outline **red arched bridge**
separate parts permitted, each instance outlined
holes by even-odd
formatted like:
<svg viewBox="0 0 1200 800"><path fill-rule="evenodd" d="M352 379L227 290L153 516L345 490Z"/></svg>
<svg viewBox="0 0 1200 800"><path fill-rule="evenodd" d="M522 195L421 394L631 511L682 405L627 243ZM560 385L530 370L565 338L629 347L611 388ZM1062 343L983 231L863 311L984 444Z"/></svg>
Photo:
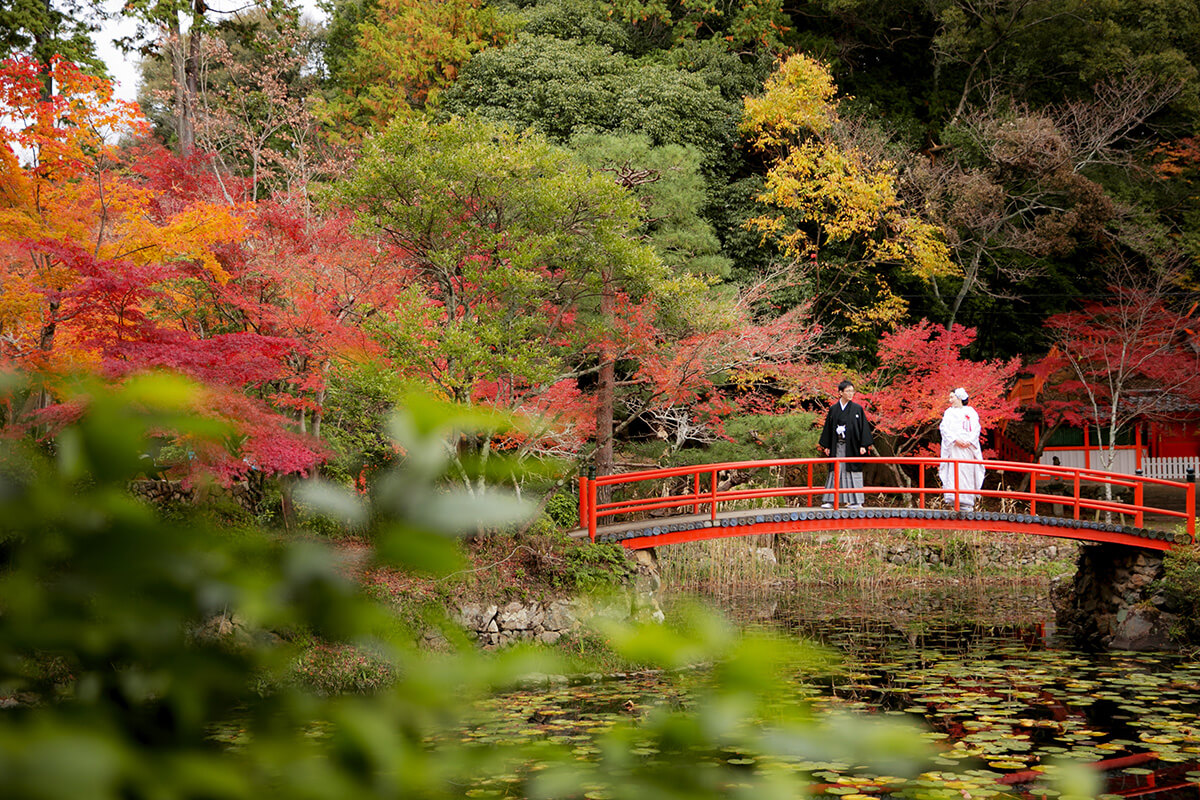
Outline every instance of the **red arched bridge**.
<svg viewBox="0 0 1200 800"><path fill-rule="evenodd" d="M1195 476L1178 481L1078 468L1003 461L957 461L920 457L870 457L853 459L818 458L733 462L647 470L597 477L581 476L579 489L580 529L593 541L619 543L629 549L743 535L855 529L942 529L1024 533L1166 550L1195 540ZM936 468L942 464L984 464L989 474L973 510L963 509L964 491L937 483ZM865 485L861 488L824 489L827 472L840 473L848 460L866 465L865 477L906 475L910 485ZM866 507L847 508L847 497L854 492L867 495ZM834 494L833 508L818 508L826 492Z"/></svg>

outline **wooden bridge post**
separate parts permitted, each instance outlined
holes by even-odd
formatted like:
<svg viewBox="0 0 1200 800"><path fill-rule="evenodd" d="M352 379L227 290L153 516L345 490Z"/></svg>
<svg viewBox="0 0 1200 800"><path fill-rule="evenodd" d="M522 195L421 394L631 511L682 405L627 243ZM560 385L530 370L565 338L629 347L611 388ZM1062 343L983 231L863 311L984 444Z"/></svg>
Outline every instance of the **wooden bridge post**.
<svg viewBox="0 0 1200 800"><path fill-rule="evenodd" d="M717 511L718 479L717 469L711 470L711 492L710 501L711 511L710 518L712 522L716 523Z"/></svg>
<svg viewBox="0 0 1200 800"><path fill-rule="evenodd" d="M833 505L834 509L840 509L841 493L840 480L841 474L840 467L842 466L840 460L835 460L833 466L833 472L834 476L833 485Z"/></svg>
<svg viewBox="0 0 1200 800"><path fill-rule="evenodd" d="M960 491L960 469L957 461L953 461L951 464L954 474L954 510L958 513L960 510L960 500L961 496Z"/></svg>
<svg viewBox="0 0 1200 800"><path fill-rule="evenodd" d="M1030 492L1031 496L1030 501L1030 513L1033 517L1037 515L1037 502L1036 498L1037 494L1037 479L1038 473L1036 468L1030 471Z"/></svg>
<svg viewBox="0 0 1200 800"><path fill-rule="evenodd" d="M1076 469L1074 473L1073 490L1074 520L1081 520L1080 491L1081 487L1080 472Z"/></svg>
<svg viewBox="0 0 1200 800"><path fill-rule="evenodd" d="M926 508L925 478L925 464L921 463L918 467L918 474L919 476L918 487L920 491L918 502L919 508L923 509Z"/></svg>

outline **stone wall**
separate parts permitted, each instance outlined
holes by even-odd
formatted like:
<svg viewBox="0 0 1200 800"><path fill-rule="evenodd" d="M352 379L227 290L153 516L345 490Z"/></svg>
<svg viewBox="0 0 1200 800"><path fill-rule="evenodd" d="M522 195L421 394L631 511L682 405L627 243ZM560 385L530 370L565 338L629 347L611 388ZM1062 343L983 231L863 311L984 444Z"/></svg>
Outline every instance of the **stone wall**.
<svg viewBox="0 0 1200 800"><path fill-rule="evenodd" d="M537 641L552 645L563 636L579 631L588 619L598 617L626 620L662 622L664 618L658 598L661 582L655 553L651 550L626 552L630 562L630 576L619 590L604 598L567 597L541 601L496 603L474 602L462 604L455 615L458 622L485 647L499 647L521 641Z"/></svg>
<svg viewBox="0 0 1200 800"><path fill-rule="evenodd" d="M1155 584L1163 575L1163 557L1161 552L1110 544L1086 544L1081 546L1074 579L1062 581L1051 590L1059 627L1085 646L1130 650L1176 650L1169 633L1179 619L1164 593Z"/></svg>
<svg viewBox="0 0 1200 800"><path fill-rule="evenodd" d="M516 601L500 606L494 604L468 603L458 608L457 621L468 631L473 633L483 646L503 646L514 642L535 640L548 644L556 643L562 636L578 629L580 614L573 599L559 599L544 603L537 601L526 603Z"/></svg>
<svg viewBox="0 0 1200 800"><path fill-rule="evenodd" d="M248 511L255 511L260 499L260 494L245 481L236 483L226 487L213 486L200 489L193 486L185 486L182 481L163 479L140 479L131 482L130 489L133 494L160 506L183 504L201 503L214 498L228 500Z"/></svg>

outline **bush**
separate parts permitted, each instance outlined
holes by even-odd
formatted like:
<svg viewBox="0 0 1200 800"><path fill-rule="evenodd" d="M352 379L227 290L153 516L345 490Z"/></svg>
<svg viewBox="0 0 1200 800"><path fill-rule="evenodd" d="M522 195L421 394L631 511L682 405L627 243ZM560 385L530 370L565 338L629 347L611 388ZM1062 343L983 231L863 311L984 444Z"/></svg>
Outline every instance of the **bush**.
<svg viewBox="0 0 1200 800"><path fill-rule="evenodd" d="M554 583L563 588L577 590L588 593L620 585L633 571L624 548L615 544L594 544L588 543L568 548L564 554L564 566Z"/></svg>
<svg viewBox="0 0 1200 800"><path fill-rule="evenodd" d="M322 696L346 694L366 694L375 692L389 685L396 678L393 666L379 655L359 647L313 643L305 649L295 663L294 677L300 685Z"/></svg>
<svg viewBox="0 0 1200 800"><path fill-rule="evenodd" d="M1181 619L1181 630L1172 634L1188 642L1200 642L1200 545L1193 544L1178 547L1164 554L1163 573L1160 586L1170 600L1178 609Z"/></svg>
<svg viewBox="0 0 1200 800"><path fill-rule="evenodd" d="M555 525L562 529L572 529L578 527L579 515L579 504L577 495L561 491L551 497L545 506L545 515L551 519Z"/></svg>

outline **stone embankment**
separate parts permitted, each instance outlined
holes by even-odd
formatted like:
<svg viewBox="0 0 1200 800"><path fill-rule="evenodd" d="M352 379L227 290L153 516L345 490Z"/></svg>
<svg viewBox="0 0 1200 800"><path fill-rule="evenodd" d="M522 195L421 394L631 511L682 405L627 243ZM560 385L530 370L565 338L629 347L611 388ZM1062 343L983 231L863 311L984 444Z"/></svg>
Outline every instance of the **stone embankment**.
<svg viewBox="0 0 1200 800"><path fill-rule="evenodd" d="M658 598L661 582L656 557L652 551L627 552L631 568L631 576L623 586L601 600L588 598L566 598L528 602L512 601L502 605L485 602L466 603L459 606L456 616L460 624L485 647L498 647L522 641L536 641L552 644L564 636L578 631L584 620L598 617L625 620L662 622L664 617Z"/></svg>
<svg viewBox="0 0 1200 800"><path fill-rule="evenodd" d="M245 482L235 483L228 487L210 487L200 488L185 485L182 481L161 479L140 479L131 482L130 489L133 494L161 507L199 503L216 497L230 501L248 511L254 511L260 499L259 495Z"/></svg>
<svg viewBox="0 0 1200 800"><path fill-rule="evenodd" d="M1074 579L1060 581L1052 589L1052 598L1060 626L1082 643L1114 650L1174 650L1178 645L1171 639L1170 632L1179 622L1179 617L1165 593L1157 585L1163 574L1163 556L1160 552L1107 544L1088 544L1081 547Z"/></svg>
<svg viewBox="0 0 1200 800"><path fill-rule="evenodd" d="M898 566L970 566L981 569L995 568L999 569L1024 567L1072 558L1077 550L1077 544L1068 540L1057 540L1053 543L1037 546L1005 544L969 544L950 542L873 542L872 547L873 555L881 561Z"/></svg>
<svg viewBox="0 0 1200 800"><path fill-rule="evenodd" d="M482 645L491 647L502 646L516 642L534 640L548 644L555 644L562 636L578 629L580 614L575 601L570 599L560 599L544 603L537 601L526 603L516 601L500 606L494 604L468 603L458 609L458 622L468 631L473 633Z"/></svg>

